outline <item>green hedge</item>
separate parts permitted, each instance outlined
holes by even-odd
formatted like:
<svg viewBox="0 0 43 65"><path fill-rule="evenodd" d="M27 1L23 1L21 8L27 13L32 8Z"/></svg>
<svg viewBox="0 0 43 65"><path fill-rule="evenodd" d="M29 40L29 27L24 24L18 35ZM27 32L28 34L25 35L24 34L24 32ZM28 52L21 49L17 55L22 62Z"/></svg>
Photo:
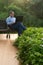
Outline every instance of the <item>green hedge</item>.
<svg viewBox="0 0 43 65"><path fill-rule="evenodd" d="M14 44L16 47L17 45L18 50L19 48L18 58L20 61L22 65L43 65L43 28L33 28L35 27L31 28L33 27L29 28L18 38Z"/></svg>

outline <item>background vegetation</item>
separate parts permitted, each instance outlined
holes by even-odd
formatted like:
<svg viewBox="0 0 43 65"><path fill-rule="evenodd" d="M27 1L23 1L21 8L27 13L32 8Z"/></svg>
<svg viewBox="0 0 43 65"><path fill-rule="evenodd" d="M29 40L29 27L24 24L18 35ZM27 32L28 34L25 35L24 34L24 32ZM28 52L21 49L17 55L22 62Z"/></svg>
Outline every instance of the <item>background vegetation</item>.
<svg viewBox="0 0 43 65"><path fill-rule="evenodd" d="M43 26L43 0L0 0L0 19L4 19L8 16L8 12L11 10L14 10L15 11L15 15L23 15L24 17L23 22L26 22L23 24L29 27L30 26L39 26L37 27L42 26Z"/></svg>

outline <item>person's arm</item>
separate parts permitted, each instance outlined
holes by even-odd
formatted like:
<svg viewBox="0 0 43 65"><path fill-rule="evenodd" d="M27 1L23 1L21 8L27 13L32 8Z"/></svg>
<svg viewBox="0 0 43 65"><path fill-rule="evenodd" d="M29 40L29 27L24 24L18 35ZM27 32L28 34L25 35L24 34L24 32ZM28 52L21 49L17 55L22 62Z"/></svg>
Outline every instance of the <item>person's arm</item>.
<svg viewBox="0 0 43 65"><path fill-rule="evenodd" d="M12 23L11 21L12 25L14 23L16 23L16 18L12 18Z"/></svg>
<svg viewBox="0 0 43 65"><path fill-rule="evenodd" d="M10 25L16 22L16 18L12 18L11 20L11 18L7 18L6 21L7 25Z"/></svg>
<svg viewBox="0 0 43 65"><path fill-rule="evenodd" d="M7 18L6 20L7 26L9 23L9 18Z"/></svg>

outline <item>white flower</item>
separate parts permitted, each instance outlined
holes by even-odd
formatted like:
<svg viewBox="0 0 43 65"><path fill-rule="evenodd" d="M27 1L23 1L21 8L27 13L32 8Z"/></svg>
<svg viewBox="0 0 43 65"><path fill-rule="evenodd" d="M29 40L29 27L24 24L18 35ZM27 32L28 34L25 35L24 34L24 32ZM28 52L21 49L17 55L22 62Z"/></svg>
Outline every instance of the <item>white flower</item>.
<svg viewBox="0 0 43 65"><path fill-rule="evenodd" d="M42 34L43 36L43 33Z"/></svg>
<svg viewBox="0 0 43 65"><path fill-rule="evenodd" d="M42 47L43 47L43 45L39 45Z"/></svg>
<svg viewBox="0 0 43 65"><path fill-rule="evenodd" d="M40 39L43 40L43 38Z"/></svg>
<svg viewBox="0 0 43 65"><path fill-rule="evenodd" d="M27 63L27 65L28 65L28 64Z"/></svg>

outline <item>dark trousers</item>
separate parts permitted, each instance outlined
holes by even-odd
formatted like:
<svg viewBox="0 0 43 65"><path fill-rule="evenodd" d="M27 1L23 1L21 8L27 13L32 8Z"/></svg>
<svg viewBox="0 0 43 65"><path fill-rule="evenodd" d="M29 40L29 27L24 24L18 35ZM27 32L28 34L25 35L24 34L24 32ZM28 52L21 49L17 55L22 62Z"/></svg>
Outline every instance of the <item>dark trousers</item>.
<svg viewBox="0 0 43 65"><path fill-rule="evenodd" d="M10 25L8 25L10 28L17 31L19 36L21 35L24 30L26 30L26 27L20 22Z"/></svg>

